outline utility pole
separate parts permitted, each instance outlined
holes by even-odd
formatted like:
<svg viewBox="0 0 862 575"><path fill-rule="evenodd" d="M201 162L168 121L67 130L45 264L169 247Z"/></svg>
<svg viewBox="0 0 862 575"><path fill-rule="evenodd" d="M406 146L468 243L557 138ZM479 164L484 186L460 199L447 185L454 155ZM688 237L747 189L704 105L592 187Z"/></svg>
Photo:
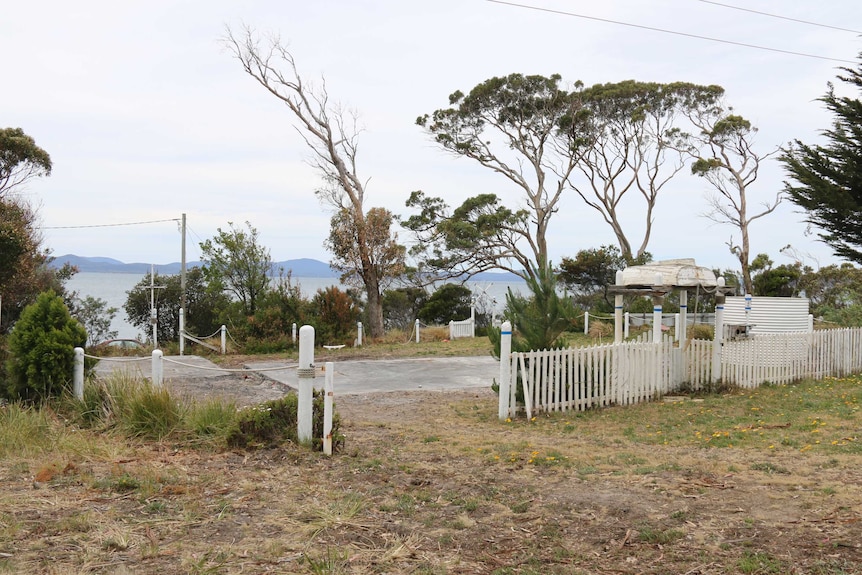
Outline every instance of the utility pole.
<svg viewBox="0 0 862 575"><path fill-rule="evenodd" d="M157 321L158 321L154 295L156 289L165 289L167 286L156 286L154 283L154 265L151 263L151 283L150 287L151 295L151 313L152 335L154 349L158 348L157 325Z"/></svg>

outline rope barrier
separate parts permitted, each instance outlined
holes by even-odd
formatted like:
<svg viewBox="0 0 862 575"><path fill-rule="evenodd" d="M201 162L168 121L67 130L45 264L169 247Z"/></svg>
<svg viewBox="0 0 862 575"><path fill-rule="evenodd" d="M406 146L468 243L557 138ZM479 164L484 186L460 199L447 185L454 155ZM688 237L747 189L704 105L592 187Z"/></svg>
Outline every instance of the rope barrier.
<svg viewBox="0 0 862 575"><path fill-rule="evenodd" d="M150 357L139 357L131 358L125 357L121 358L107 357L103 357L90 355L85 353L84 356L85 358L94 359L102 361L111 361L119 363L132 363L142 361L147 361L151 359Z"/></svg>
<svg viewBox="0 0 862 575"><path fill-rule="evenodd" d="M270 368L259 368L255 369L249 368L243 368L239 369L202 366L179 361L175 360L171 358L163 357L163 361L186 367L208 371L214 371L234 373L264 372L267 371L282 371L292 369L297 369L297 365L276 367Z"/></svg>

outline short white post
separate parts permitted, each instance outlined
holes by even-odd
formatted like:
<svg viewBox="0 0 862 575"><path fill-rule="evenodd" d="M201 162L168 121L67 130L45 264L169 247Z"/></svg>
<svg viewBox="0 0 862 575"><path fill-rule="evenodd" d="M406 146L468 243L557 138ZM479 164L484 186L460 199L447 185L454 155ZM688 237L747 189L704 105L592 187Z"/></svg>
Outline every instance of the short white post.
<svg viewBox="0 0 862 575"><path fill-rule="evenodd" d="M314 363L314 345L315 331L313 326L303 325L299 330L299 361L297 371L298 385L297 436L300 444L309 445L312 440L313 408L313 383L315 374Z"/></svg>
<svg viewBox="0 0 862 575"><path fill-rule="evenodd" d="M83 400L84 374L84 349L80 347L75 347L74 351L73 389L74 397L79 400Z"/></svg>
<svg viewBox="0 0 862 575"><path fill-rule="evenodd" d="M184 309L180 308L179 311L179 355L182 356L184 355L184 344L185 328L184 313Z"/></svg>
<svg viewBox="0 0 862 575"><path fill-rule="evenodd" d="M296 344L297 338L297 327L296 323L292 323L292 341L295 345Z"/></svg>
<svg viewBox="0 0 862 575"><path fill-rule="evenodd" d="M156 348L158 347L157 321L157 311L155 307L151 307L151 315L150 319L151 327L151 331L153 343L153 347Z"/></svg>
<svg viewBox="0 0 862 575"><path fill-rule="evenodd" d="M587 310L584 314L584 334L588 336L589 328L589 313Z"/></svg>
<svg viewBox="0 0 862 575"><path fill-rule="evenodd" d="M333 428L333 410L334 388L333 382L334 372L334 362L325 362L324 405L323 436L323 452L327 455L332 455L333 447L332 426Z"/></svg>
<svg viewBox="0 0 862 575"><path fill-rule="evenodd" d="M152 351L152 365L151 372L152 382L155 387L158 388L162 387L163 383L163 352L157 349Z"/></svg>
<svg viewBox="0 0 862 575"><path fill-rule="evenodd" d="M415 323L415 341L416 343L420 343L420 320L416 318Z"/></svg>
<svg viewBox="0 0 862 575"><path fill-rule="evenodd" d="M630 317L630 316L629 312L625 312L624 317L624 339L628 339L629 335Z"/></svg>
<svg viewBox="0 0 862 575"><path fill-rule="evenodd" d="M676 341L680 341L680 320L681 314L677 312L674 316L674 336Z"/></svg>
<svg viewBox="0 0 862 575"><path fill-rule="evenodd" d="M361 347L363 344L363 326L362 322L357 322L357 346Z"/></svg>
<svg viewBox="0 0 862 575"><path fill-rule="evenodd" d="M614 342L617 344L621 343L623 338L623 327L622 323L623 307L623 294L615 294L614 311ZM615 286L622 286L623 274L622 270L618 270L615 275Z"/></svg>
<svg viewBox="0 0 862 575"><path fill-rule="evenodd" d="M510 321L505 321L501 326L500 372L498 410L498 416L500 420L504 420L508 418L511 410L509 404L510 400L511 374L511 357L512 329Z"/></svg>
<svg viewBox="0 0 862 575"><path fill-rule="evenodd" d="M679 294L680 320L679 324L676 327L677 339L682 342L686 341L687 337L687 289L682 289Z"/></svg>
<svg viewBox="0 0 862 575"><path fill-rule="evenodd" d="M449 337L450 341L455 339L454 330L454 320L450 320L449 325Z"/></svg>
<svg viewBox="0 0 862 575"><path fill-rule="evenodd" d="M226 354L226 339L227 329L225 325L222 325L220 329L221 333L221 354Z"/></svg>
<svg viewBox="0 0 862 575"><path fill-rule="evenodd" d="M813 332L814 326L814 318L813 314L809 314L808 317L807 328L808 326L808 332Z"/></svg>

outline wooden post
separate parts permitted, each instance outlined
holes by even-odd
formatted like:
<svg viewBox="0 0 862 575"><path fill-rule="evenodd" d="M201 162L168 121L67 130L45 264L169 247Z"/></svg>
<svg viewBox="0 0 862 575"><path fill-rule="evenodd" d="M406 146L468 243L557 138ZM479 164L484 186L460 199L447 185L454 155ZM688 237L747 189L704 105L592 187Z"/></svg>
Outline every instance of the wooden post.
<svg viewBox="0 0 862 575"><path fill-rule="evenodd" d="M334 375L334 362L325 362L324 405L323 440L323 450L325 455L332 455L333 449L333 439L332 435L333 419L333 411L334 389L333 381Z"/></svg>
<svg viewBox="0 0 862 575"><path fill-rule="evenodd" d="M715 318L712 361L712 367L711 380L713 384L717 383L721 378L721 351L723 339L723 320L725 299L725 295L721 290L724 286L724 278L720 276L717 280L718 288L716 292Z"/></svg>
<svg viewBox="0 0 862 575"><path fill-rule="evenodd" d="M623 339L623 327L622 323L623 309L623 295L620 294L615 295L614 312L614 342L617 344L621 343ZM623 272L619 269L616 273L616 285L618 286L622 285L622 280Z"/></svg>
<svg viewBox="0 0 862 575"><path fill-rule="evenodd" d="M680 320L680 325L676 327L676 331L679 341L684 343L687 338L687 289L682 289L679 294Z"/></svg>
<svg viewBox="0 0 862 575"><path fill-rule="evenodd" d="M315 374L314 363L314 347L315 331L313 326L305 325L299 329L299 359L297 371L298 386L297 435L299 443L305 445L310 445L312 440L313 408L313 383Z"/></svg>
<svg viewBox="0 0 862 575"><path fill-rule="evenodd" d="M511 372L511 353L512 331L511 322L505 321L501 326L500 372L498 410L498 415L499 419L504 420L508 418L514 407L509 405L510 398Z"/></svg>
<svg viewBox="0 0 862 575"><path fill-rule="evenodd" d="M415 323L415 341L417 344L420 343L420 320L416 318Z"/></svg>
<svg viewBox="0 0 862 575"><path fill-rule="evenodd" d="M227 329L225 325L222 325L220 329L221 333L221 342L220 340L221 346L221 353L222 355L226 354L226 337Z"/></svg>
<svg viewBox="0 0 862 575"><path fill-rule="evenodd" d="M357 346L360 347L363 345L363 326L362 322L357 322Z"/></svg>

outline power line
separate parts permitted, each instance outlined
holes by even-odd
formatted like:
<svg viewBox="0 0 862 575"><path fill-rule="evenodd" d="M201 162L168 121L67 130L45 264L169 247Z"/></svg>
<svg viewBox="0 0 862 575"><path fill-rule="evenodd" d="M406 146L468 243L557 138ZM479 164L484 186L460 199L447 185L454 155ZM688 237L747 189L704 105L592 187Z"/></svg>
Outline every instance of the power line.
<svg viewBox="0 0 862 575"><path fill-rule="evenodd" d="M174 218L170 219L156 220L122 223L104 224L79 225L75 226L52 226L40 227L36 229L48 230L57 229L77 229L94 228L109 227L130 226L151 224L155 223L174 222L179 222L180 218Z"/></svg>
<svg viewBox="0 0 862 575"><path fill-rule="evenodd" d="M709 0L698 0L702 2L718 6L756 14L776 18L805 24L815 26L853 33L862 34L862 31L809 21L780 15L764 12L751 9L722 3Z"/></svg>
<svg viewBox="0 0 862 575"><path fill-rule="evenodd" d="M786 50L704 36L695 34L676 31L625 22L570 12L527 5L499 0L485 0L493 3L543 12L574 17L640 29L687 37L756 49L804 57L856 65L855 61Z"/></svg>

